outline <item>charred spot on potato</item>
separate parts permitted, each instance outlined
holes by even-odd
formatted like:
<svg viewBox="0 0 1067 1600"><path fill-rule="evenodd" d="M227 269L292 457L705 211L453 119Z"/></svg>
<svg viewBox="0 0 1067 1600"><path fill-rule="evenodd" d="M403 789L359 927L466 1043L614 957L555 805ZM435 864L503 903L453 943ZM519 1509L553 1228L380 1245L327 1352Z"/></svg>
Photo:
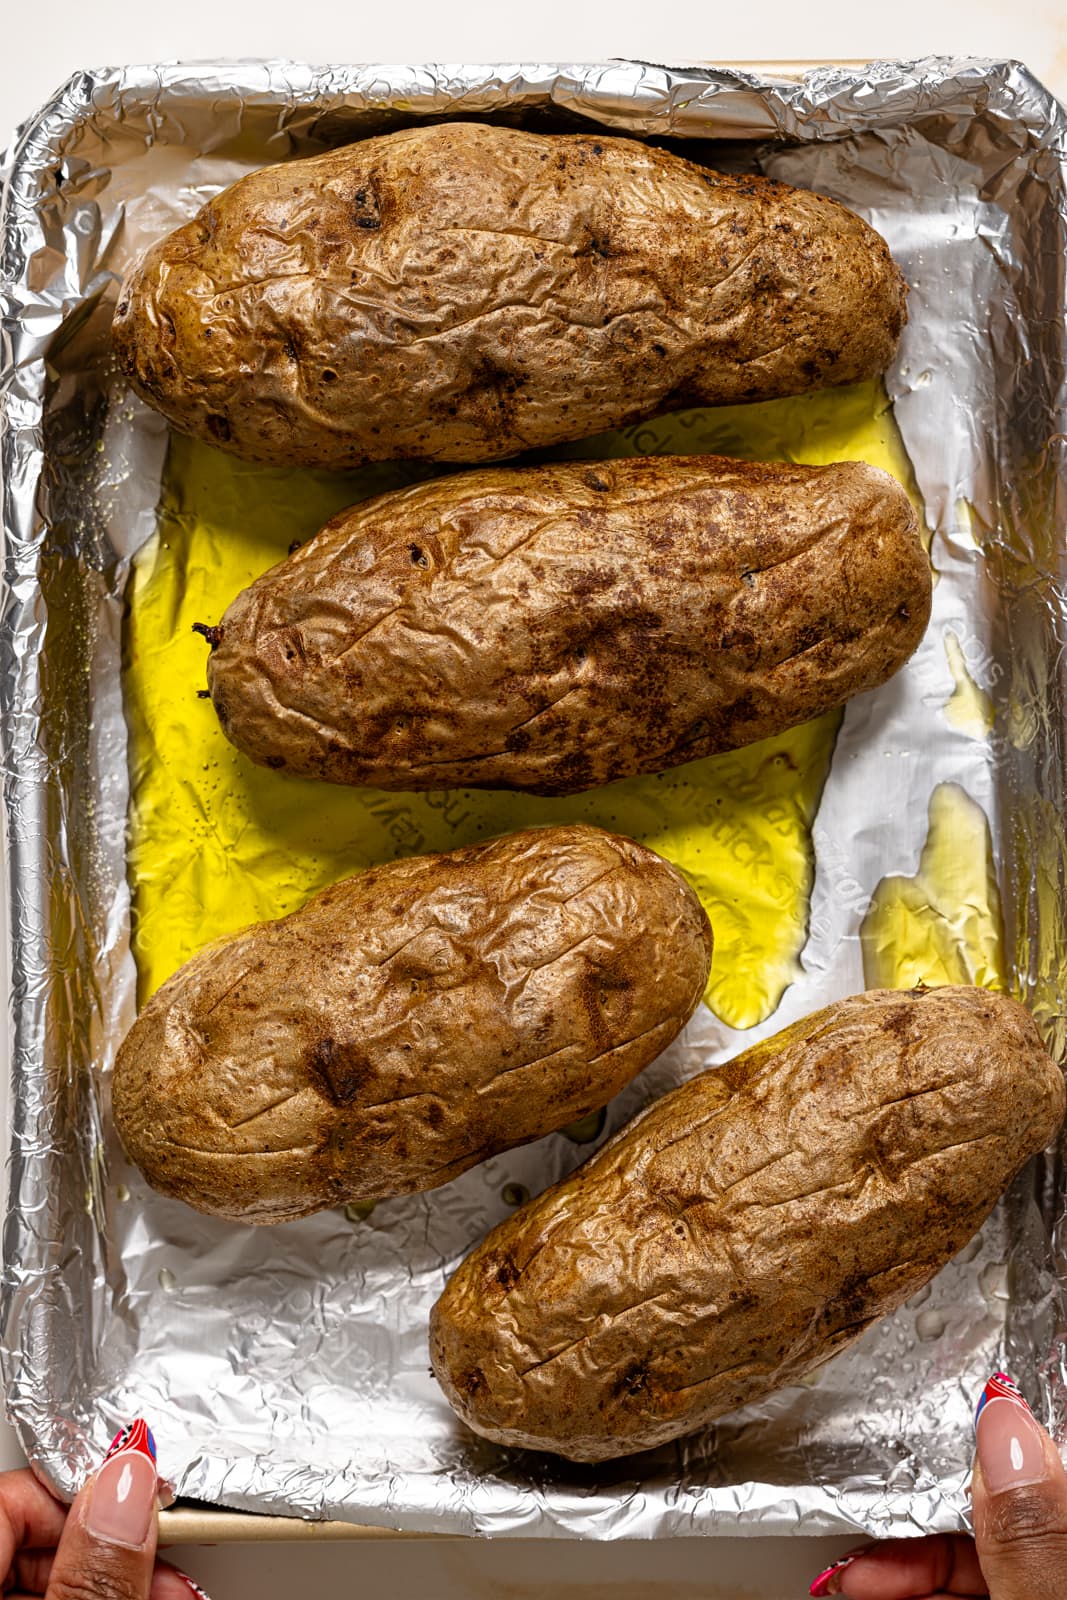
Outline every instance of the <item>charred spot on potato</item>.
<svg viewBox="0 0 1067 1600"><path fill-rule="evenodd" d="M471 1367L457 1378L457 1387L462 1394L469 1398L475 1396L485 1389L486 1381L482 1370L477 1367Z"/></svg>
<svg viewBox="0 0 1067 1600"><path fill-rule="evenodd" d="M229 421L224 415L217 413L210 413L206 418L206 427L212 438L220 442L228 442L231 438L231 427Z"/></svg>
<svg viewBox="0 0 1067 1600"><path fill-rule="evenodd" d="M429 565L429 560L422 548L416 542L409 545L409 552L411 563L416 566L422 568L427 568Z"/></svg>
<svg viewBox="0 0 1067 1600"><path fill-rule="evenodd" d="M353 221L356 227L362 230L378 230L381 226L380 206L377 194L371 186L362 186L357 188L353 196Z"/></svg>
<svg viewBox="0 0 1067 1600"><path fill-rule="evenodd" d="M900 1005L892 1008L884 1017L881 1023L882 1031L902 1038L906 1036L910 1026L912 1013L907 1005Z"/></svg>
<svg viewBox="0 0 1067 1600"><path fill-rule="evenodd" d="M677 749L683 749L689 746L699 744L707 740L712 730L707 719L701 718L696 721L685 731L675 747Z"/></svg>
<svg viewBox="0 0 1067 1600"><path fill-rule="evenodd" d="M728 725L742 725L758 718L758 707L754 695L747 692L737 698L723 711L722 715Z"/></svg>
<svg viewBox="0 0 1067 1600"><path fill-rule="evenodd" d="M496 1283L506 1292L510 1291L518 1281L521 1275L517 1264L510 1255L506 1254L498 1260L494 1275Z"/></svg>
<svg viewBox="0 0 1067 1600"><path fill-rule="evenodd" d="M336 1106L347 1106L353 1102L372 1071L371 1065L365 1054L357 1048L340 1044L332 1037L324 1036L313 1043L306 1052L305 1063L309 1078L322 1095ZM380 1137L389 1138L389 1129L380 1130ZM378 1130L370 1129L365 1136L372 1139Z"/></svg>
<svg viewBox="0 0 1067 1600"><path fill-rule="evenodd" d="M632 1396L646 1391L649 1386L649 1371L647 1363L641 1360L637 1360L628 1364L619 1375L614 1386L616 1394Z"/></svg>
<svg viewBox="0 0 1067 1600"><path fill-rule="evenodd" d="M168 352L173 352L177 339L176 328L172 314L158 306L156 312L160 342Z"/></svg>
<svg viewBox="0 0 1067 1600"><path fill-rule="evenodd" d="M267 767L273 770L282 770L285 766L285 759L280 755L270 755L265 758L265 763Z"/></svg>
<svg viewBox="0 0 1067 1600"><path fill-rule="evenodd" d="M223 625L209 625L198 622L194 622L191 626L191 631L201 635L208 643L212 651L216 649L223 639Z"/></svg>
<svg viewBox="0 0 1067 1600"><path fill-rule="evenodd" d="M735 627L725 630L721 635L719 641L719 648L725 651L748 651L754 648L757 643L756 635L751 629L743 627Z"/></svg>
<svg viewBox="0 0 1067 1600"><path fill-rule="evenodd" d="M474 405L490 412L494 419L490 426L509 428L515 409L515 395L526 382L526 374L507 367L489 355L481 354L473 361L467 387L467 400Z"/></svg>

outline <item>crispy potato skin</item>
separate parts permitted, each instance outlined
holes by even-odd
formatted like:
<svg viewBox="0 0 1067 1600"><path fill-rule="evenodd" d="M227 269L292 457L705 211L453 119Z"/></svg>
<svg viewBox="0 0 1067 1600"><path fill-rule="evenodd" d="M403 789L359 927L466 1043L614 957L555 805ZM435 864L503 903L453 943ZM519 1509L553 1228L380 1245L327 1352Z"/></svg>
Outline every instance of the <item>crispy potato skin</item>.
<svg viewBox="0 0 1067 1600"><path fill-rule="evenodd" d="M859 462L817 467L750 463L707 457L655 457L469 472L378 497L339 514L316 538L244 591L227 610L208 667L209 688L224 732L254 762L335 782L415 791L468 785L562 796L747 744L803 722L886 680L916 648L929 618L931 578L910 501L892 476Z"/></svg>
<svg viewBox="0 0 1067 1600"><path fill-rule="evenodd" d="M469 1426L490 1439L593 1463L662 1444L803 1377L916 1292L974 1234L1021 1165L1049 1142L1064 1118L1064 1084L1028 1013L1011 998L978 989L948 987L920 992L871 991L831 1006L716 1070L707 1072L652 1105L573 1175L499 1225L457 1270L431 1314L433 1368L450 1402Z"/></svg>
<svg viewBox="0 0 1067 1600"><path fill-rule="evenodd" d="M434 1188L496 1152L531 1141L601 1107L674 1039L696 1007L706 985L713 941L707 917L677 870L650 850L600 829L577 825L527 830L488 843L375 868L323 891L295 913L211 946L190 961L151 998L120 1049L113 1080L113 1112L125 1150L154 1187L209 1213L251 1223L277 1223L331 1206Z"/></svg>
<svg viewBox="0 0 1067 1600"><path fill-rule="evenodd" d="M757 400L851 382L882 372L892 358L905 317L905 286L882 238L858 217L830 199L762 178L724 176L633 140L585 135L546 136L478 124L455 123L407 130L249 174L207 204L195 219L154 245L126 276L113 323L118 362L137 391L180 429L254 461L339 468L398 457L475 463L598 432L677 405Z"/></svg>

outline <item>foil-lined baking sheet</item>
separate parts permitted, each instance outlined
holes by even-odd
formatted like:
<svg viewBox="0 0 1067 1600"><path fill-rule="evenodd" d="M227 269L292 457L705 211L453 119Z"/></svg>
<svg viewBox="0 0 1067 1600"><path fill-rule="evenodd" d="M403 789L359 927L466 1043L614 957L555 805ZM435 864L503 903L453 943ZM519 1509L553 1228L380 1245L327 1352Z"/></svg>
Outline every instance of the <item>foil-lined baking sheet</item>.
<svg viewBox="0 0 1067 1600"><path fill-rule="evenodd" d="M1058 1158L1031 1166L971 1245L916 1300L806 1382L675 1446L592 1470L488 1445L460 1428L427 1372L426 1315L452 1264L516 1203L568 1170L650 1096L864 983L970 981L1009 986L1032 1006L1055 1054L1064 1055L1064 672L1066 115L1019 65L936 59L767 80L736 72L618 62L590 66L321 68L241 63L83 73L18 134L4 168L2 450L5 557L0 670L8 860L13 1127L1 1318L9 1409L32 1461L65 1495L74 1492L119 1424L138 1412L153 1420L164 1470L179 1494L231 1506L424 1530L603 1537L754 1532L910 1533L958 1526L965 1512L972 1401L991 1369L1006 1360L1061 1437L1067 1429L1061 1255L1064 1185ZM761 171L841 198L883 231L911 286L909 324L884 392L874 385L780 406L685 413L581 446L592 453L703 448L819 460L850 452L890 464L920 499L937 576L931 628L905 672L837 717L751 751L680 769L652 793L605 789L589 803L682 861L717 914L730 958L683 1038L609 1107L607 1116L486 1163L441 1190L264 1230L239 1229L153 1195L124 1162L110 1125L107 1074L136 1004L138 956L142 993L184 956L204 900L203 940L342 870L519 821L532 803L505 796L392 797L323 795L323 808L344 826L300 831L311 790L239 768L171 669L196 671L178 565L205 604L286 536L313 532L313 513L378 485L272 476L178 440L122 387L108 358L107 329L120 273L136 251L247 169L433 115L494 117L542 130L597 125L662 141L709 165ZM211 902L203 836L215 816L233 891ZM272 511L269 537L240 553L242 494ZM241 841L249 819L264 830L259 868ZM293 875L282 887L277 852L290 827Z"/></svg>

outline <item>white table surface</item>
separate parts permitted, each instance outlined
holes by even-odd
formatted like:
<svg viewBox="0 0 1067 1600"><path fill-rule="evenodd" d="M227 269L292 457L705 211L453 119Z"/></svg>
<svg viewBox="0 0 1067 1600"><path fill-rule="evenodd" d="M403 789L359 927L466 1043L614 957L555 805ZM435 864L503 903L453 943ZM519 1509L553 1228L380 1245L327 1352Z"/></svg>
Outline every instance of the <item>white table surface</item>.
<svg viewBox="0 0 1067 1600"><path fill-rule="evenodd" d="M311 6L268 0L185 0L173 9L125 0L47 0L39 6L8 0L0 30L0 142L70 74L84 67L144 61L240 56L287 57L312 61L590 60L622 55L651 61L846 59L947 53L1019 57L1067 100L1067 9L1060 0L1031 0L1015 6L999 0L898 0L880 7L823 0L801 7L792 0L766 0L758 7L717 7L689 0L654 6L643 0L593 4L572 0L540 0L528 10L496 0L464 0L453 6L410 0L403 5L366 7L323 0ZM250 1545L179 1550L173 1554L217 1600L286 1600L295 1595L370 1597L389 1592L406 1600L654 1600L793 1600L805 1593L810 1579L848 1540L717 1539L625 1544L378 1540L327 1547ZM0 1468L23 1460L10 1428L0 1420ZM0 1073L0 1149L7 1150L6 1082Z"/></svg>

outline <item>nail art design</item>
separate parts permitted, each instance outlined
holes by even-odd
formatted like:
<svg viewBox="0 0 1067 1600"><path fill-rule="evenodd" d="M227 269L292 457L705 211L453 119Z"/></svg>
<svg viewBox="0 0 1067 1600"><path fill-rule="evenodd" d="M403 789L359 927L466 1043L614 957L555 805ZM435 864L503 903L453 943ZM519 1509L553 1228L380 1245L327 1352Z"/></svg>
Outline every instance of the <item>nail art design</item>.
<svg viewBox="0 0 1067 1600"><path fill-rule="evenodd" d="M116 1433L105 1456L105 1463L121 1452L132 1451L145 1455L155 1466L157 1458L156 1446L152 1433L143 1419L139 1418Z"/></svg>
<svg viewBox="0 0 1067 1600"><path fill-rule="evenodd" d="M995 1399L1008 1399L1020 1405L1029 1411L1029 1406L1018 1387L1008 1374L998 1370L988 1381L981 1395L975 1414L975 1427L986 1405Z"/></svg>
<svg viewBox="0 0 1067 1600"><path fill-rule="evenodd" d="M188 1587L192 1594L197 1597L197 1600L211 1600L205 1590L187 1573L183 1569L174 1568L174 1570L181 1579Z"/></svg>
<svg viewBox="0 0 1067 1600"><path fill-rule="evenodd" d="M848 1554L836 1560L815 1579L810 1588L809 1595L815 1598L834 1595L840 1592L839 1587L833 1581L849 1567L857 1557L853 1554Z"/></svg>
<svg viewBox="0 0 1067 1600"><path fill-rule="evenodd" d="M136 1551L144 1550L157 1505L158 1479L154 1441L145 1421L137 1419L115 1436L104 1461L93 1480L85 1523L86 1533L102 1543Z"/></svg>

